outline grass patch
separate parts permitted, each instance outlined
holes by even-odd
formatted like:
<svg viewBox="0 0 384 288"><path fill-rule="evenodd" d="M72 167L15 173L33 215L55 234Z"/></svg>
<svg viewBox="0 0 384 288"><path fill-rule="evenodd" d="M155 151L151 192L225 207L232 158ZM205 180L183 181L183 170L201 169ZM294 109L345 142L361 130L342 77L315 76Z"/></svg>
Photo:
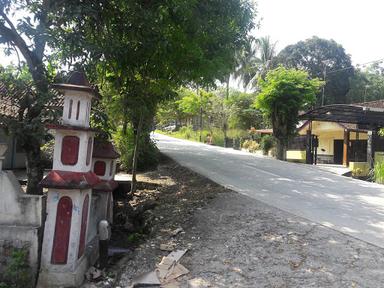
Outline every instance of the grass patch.
<svg viewBox="0 0 384 288"><path fill-rule="evenodd" d="M193 130L191 126L182 126L178 131L170 132L158 130L155 132L177 138L182 139L199 142L206 143L208 135L212 135L212 145L224 147L224 135L223 131L217 128L205 129L200 132L200 130ZM228 129L227 132L227 138L232 139L240 139L249 137L248 131L239 129ZM201 135L201 142L200 139L200 133Z"/></svg>

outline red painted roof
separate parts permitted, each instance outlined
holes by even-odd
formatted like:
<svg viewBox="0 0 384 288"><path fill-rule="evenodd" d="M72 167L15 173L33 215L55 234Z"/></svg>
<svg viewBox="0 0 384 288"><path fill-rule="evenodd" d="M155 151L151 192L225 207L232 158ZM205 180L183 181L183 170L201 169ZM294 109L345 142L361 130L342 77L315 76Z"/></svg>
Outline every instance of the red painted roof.
<svg viewBox="0 0 384 288"><path fill-rule="evenodd" d="M101 182L100 178L94 173L90 171L88 172L74 172L66 171L52 170L40 183L41 186L47 188L72 189L85 189L94 187L97 184Z"/></svg>
<svg viewBox="0 0 384 288"><path fill-rule="evenodd" d="M65 125L55 124L48 124L45 126L49 129L64 130L71 130L82 131L86 131L99 132L99 130L97 129L78 126Z"/></svg>
<svg viewBox="0 0 384 288"><path fill-rule="evenodd" d="M67 82L69 83L65 83L53 84L52 87L55 88L60 91L67 90L72 90L89 92L90 93L97 98L101 98L98 87L95 85L91 85L88 80L85 74L82 72L74 71L76 72L72 72Z"/></svg>
<svg viewBox="0 0 384 288"><path fill-rule="evenodd" d="M108 141L103 142L95 141L94 145L93 154L93 158L114 159L119 158L120 156L120 154L116 151L114 145L110 142L106 142Z"/></svg>
<svg viewBox="0 0 384 288"><path fill-rule="evenodd" d="M118 187L118 183L116 181L112 180L107 181L103 180L101 182L94 187L93 188L94 190L107 192L111 192L117 188Z"/></svg>

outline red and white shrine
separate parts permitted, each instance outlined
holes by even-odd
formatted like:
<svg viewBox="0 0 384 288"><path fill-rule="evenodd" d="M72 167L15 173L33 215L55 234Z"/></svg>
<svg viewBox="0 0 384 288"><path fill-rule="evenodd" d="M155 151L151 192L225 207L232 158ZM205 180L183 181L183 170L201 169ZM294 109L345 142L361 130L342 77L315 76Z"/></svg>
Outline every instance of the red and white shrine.
<svg viewBox="0 0 384 288"><path fill-rule="evenodd" d="M52 171L42 180L41 185L48 189L47 196L47 216L44 233L41 261L41 267L38 286L43 287L78 286L84 281L84 274L90 265L95 263L89 263L89 257L85 257L87 246L97 250L97 241L88 237L88 230L92 198L92 188L101 183L101 179L92 171L92 160L94 136L95 131L90 128L89 123L92 98L98 95L97 91L89 84L84 74L75 71L71 76L67 84L58 84L54 87L63 93L64 97L63 115L60 125L50 125L49 128L55 131L55 141Z"/></svg>
<svg viewBox="0 0 384 288"><path fill-rule="evenodd" d="M114 179L115 175L116 167L116 159L120 157L119 153L115 149L115 148L111 142L103 141L96 141L94 145L92 164L92 171L102 180L99 184L95 186L93 190L95 195L99 195L102 199L101 203L108 203L104 207L105 211L101 214L107 216L104 220L108 220L109 223L113 223L113 196L112 192L117 188L118 184Z"/></svg>
<svg viewBox="0 0 384 288"><path fill-rule="evenodd" d="M114 180L116 165L116 160L119 156L111 142L105 141L95 141L93 150L92 169L95 174L101 179L100 183L93 187L92 198L93 198L92 203L93 210L90 216L88 235L89 240L97 237L99 223L104 220L106 220L111 224L113 220L113 191L117 188L118 184ZM94 251L95 253L90 254L90 261L94 263L98 256L97 251Z"/></svg>

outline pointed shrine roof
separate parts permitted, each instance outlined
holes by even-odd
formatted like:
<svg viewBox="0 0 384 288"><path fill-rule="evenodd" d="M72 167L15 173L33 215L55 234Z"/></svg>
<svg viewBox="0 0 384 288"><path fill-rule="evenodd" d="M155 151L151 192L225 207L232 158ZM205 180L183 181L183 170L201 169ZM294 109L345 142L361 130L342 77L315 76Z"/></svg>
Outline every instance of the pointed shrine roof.
<svg viewBox="0 0 384 288"><path fill-rule="evenodd" d="M88 172L76 172L68 171L52 170L40 183L41 186L47 188L70 189L87 189L93 187L101 182L100 178L94 173L90 171Z"/></svg>
<svg viewBox="0 0 384 288"><path fill-rule="evenodd" d="M93 158L113 159L119 158L121 156L120 155L116 150L114 146L111 142L107 141L102 141L104 142L99 141L95 141L94 145L93 154Z"/></svg>

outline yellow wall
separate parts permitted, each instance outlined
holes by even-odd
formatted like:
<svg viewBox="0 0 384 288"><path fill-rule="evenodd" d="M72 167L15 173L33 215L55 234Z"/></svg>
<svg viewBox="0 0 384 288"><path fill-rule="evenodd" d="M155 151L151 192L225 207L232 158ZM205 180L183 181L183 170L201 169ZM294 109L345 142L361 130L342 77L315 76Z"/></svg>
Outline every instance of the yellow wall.
<svg viewBox="0 0 384 288"><path fill-rule="evenodd" d="M305 163L306 161L306 151L300 151L288 150L286 153L286 157L288 161L303 162Z"/></svg>
<svg viewBox="0 0 384 288"><path fill-rule="evenodd" d="M369 166L367 162L349 162L349 168L350 168L352 172L352 176L359 177L361 177L368 176L369 172Z"/></svg>
<svg viewBox="0 0 384 288"><path fill-rule="evenodd" d="M334 122L330 122L312 121L312 134L317 135L319 139L319 146L317 150L317 155L334 155L334 140L344 140L344 128L340 125ZM367 140L367 133L360 132L358 139L361 140ZM299 135L305 135L307 130L309 127L308 125L299 131ZM357 138L356 132L350 132L350 140L356 140Z"/></svg>

